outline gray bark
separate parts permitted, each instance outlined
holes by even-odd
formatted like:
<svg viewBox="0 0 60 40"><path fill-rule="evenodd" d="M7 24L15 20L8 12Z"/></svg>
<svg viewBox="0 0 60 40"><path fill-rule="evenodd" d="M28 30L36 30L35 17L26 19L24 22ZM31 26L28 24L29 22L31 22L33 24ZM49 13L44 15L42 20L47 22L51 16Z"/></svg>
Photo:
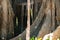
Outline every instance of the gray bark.
<svg viewBox="0 0 60 40"><path fill-rule="evenodd" d="M46 3L46 9L44 10L46 15L46 18L44 24L42 26L41 31L40 29L39 33L37 37L39 37L43 38L44 36L45 35L51 32L51 11L50 0L47 0Z"/></svg>
<svg viewBox="0 0 60 40"><path fill-rule="evenodd" d="M60 0L56 0L56 16L57 24L60 25Z"/></svg>
<svg viewBox="0 0 60 40"><path fill-rule="evenodd" d="M56 39L60 37L60 0L56 0L55 3L56 1L56 15L57 25L59 25L55 30L54 32L53 30L53 39L51 40L58 40Z"/></svg>
<svg viewBox="0 0 60 40"><path fill-rule="evenodd" d="M53 32L55 29L55 25L56 27L55 22L55 9L56 11L55 6L55 0L51 0L51 13L52 17L51 15L52 21L51 25L52 23L52 28L51 26Z"/></svg>

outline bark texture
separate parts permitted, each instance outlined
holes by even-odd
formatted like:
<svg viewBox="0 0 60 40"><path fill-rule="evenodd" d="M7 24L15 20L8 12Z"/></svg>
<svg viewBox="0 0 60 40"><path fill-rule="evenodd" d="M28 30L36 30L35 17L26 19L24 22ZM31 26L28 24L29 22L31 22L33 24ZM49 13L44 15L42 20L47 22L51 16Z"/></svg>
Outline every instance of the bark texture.
<svg viewBox="0 0 60 40"><path fill-rule="evenodd" d="M56 30L53 32L53 36L52 40L58 40L56 39L60 38L60 26L58 26Z"/></svg>
<svg viewBox="0 0 60 40"><path fill-rule="evenodd" d="M9 0L0 0L0 20L1 18L0 22L1 20L0 25L1 23L0 28L0 39L3 40L7 40L8 36L8 35L13 35L14 34L14 30L13 21L14 14ZM12 33L10 34L7 33ZM13 36L11 36L11 37L12 37Z"/></svg>

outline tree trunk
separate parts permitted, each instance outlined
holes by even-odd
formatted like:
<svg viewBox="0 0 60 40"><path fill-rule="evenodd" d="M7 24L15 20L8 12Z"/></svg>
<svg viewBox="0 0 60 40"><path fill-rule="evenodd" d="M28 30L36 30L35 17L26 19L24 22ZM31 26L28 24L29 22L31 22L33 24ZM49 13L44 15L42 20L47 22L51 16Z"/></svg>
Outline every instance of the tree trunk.
<svg viewBox="0 0 60 40"><path fill-rule="evenodd" d="M52 17L51 15L52 21L51 20L52 28L51 26L52 29L50 30L54 31L55 29L55 25L56 27L55 22L55 17L56 19L55 14L55 9L56 11L55 6L55 0L51 0L51 13Z"/></svg>
<svg viewBox="0 0 60 40"><path fill-rule="evenodd" d="M3 21L2 19L3 22L2 23L1 34L1 36L2 40L6 40L7 34L7 22L8 24L7 20L8 22L7 17L8 13L7 8L7 0L2 0L2 6L3 10L2 17Z"/></svg>
<svg viewBox="0 0 60 40"><path fill-rule="evenodd" d="M30 35L34 36L32 34L35 33L34 31L39 29L36 28L40 27L38 25L40 24L42 19L44 16L44 10L46 1L47 0L43 1L42 5L38 13L38 15L33 23L30 28L30 33L31 33ZM27 39L26 38L26 30L21 34L12 39L9 40L18 40L20 38L23 40ZM24 38L23 39L23 37L24 37Z"/></svg>
<svg viewBox="0 0 60 40"><path fill-rule="evenodd" d="M43 24L41 29L38 35L38 37L42 37L43 39L43 36L53 31L54 31L55 27L55 1L53 0L54 1L50 0L47 0L46 5L47 6L46 9L45 14L46 12L46 18L44 24Z"/></svg>
<svg viewBox="0 0 60 40"><path fill-rule="evenodd" d="M0 24L1 22L0 29L1 27L0 32L0 36L1 40L7 40L8 33L10 33L14 34L14 30L13 21L14 14L9 0L1 0L0 5L1 6L0 13L0 22L1 20Z"/></svg>
<svg viewBox="0 0 60 40"><path fill-rule="evenodd" d="M58 26L56 30L53 32L53 36L52 40L58 40L56 39L60 38L60 26Z"/></svg>
<svg viewBox="0 0 60 40"><path fill-rule="evenodd" d="M56 0L56 15L57 25L60 25L60 0ZM60 38L60 26L56 27L58 28L53 32L53 39L51 40L57 40L57 38Z"/></svg>
<svg viewBox="0 0 60 40"><path fill-rule="evenodd" d="M46 9L44 9L45 15L46 13L46 18L44 23L43 24L41 29L38 35L38 37L44 38L43 37L43 36L51 32L51 4L50 0L46 0Z"/></svg>
<svg viewBox="0 0 60 40"><path fill-rule="evenodd" d="M60 0L56 0L56 15L57 25L60 25Z"/></svg>
<svg viewBox="0 0 60 40"><path fill-rule="evenodd" d="M7 36L9 39L13 37L14 35L14 26L13 22L14 14L10 1L11 0L7 0L8 4L8 35L7 33L8 36ZM11 36L9 36L9 35L10 35Z"/></svg>

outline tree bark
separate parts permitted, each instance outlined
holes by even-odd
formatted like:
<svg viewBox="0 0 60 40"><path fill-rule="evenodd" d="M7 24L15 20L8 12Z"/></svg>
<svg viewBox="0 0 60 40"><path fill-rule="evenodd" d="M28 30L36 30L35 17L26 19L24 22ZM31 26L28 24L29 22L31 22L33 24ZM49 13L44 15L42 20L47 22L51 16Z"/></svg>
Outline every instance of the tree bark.
<svg viewBox="0 0 60 40"><path fill-rule="evenodd" d="M13 37L14 35L14 26L13 22L14 14L10 1L11 0L7 0L8 4L8 34L7 34L9 39ZM9 35L10 35L10 36L9 37Z"/></svg>
<svg viewBox="0 0 60 40"><path fill-rule="evenodd" d="M60 0L56 0L56 15L57 25L60 25Z"/></svg>
<svg viewBox="0 0 60 40"><path fill-rule="evenodd" d="M30 33L32 34L29 34L33 36L32 33L33 34L35 30L39 27L38 25L40 24L42 19L44 15L44 11L46 0L44 0L40 9L38 13L38 15L35 20L31 26ZM23 40L27 39L26 38L26 30L21 34L19 34L19 35L12 39L9 40L18 40L20 38ZM24 37L24 38L23 39L23 37Z"/></svg>
<svg viewBox="0 0 60 40"><path fill-rule="evenodd" d="M57 25L59 25L60 25L60 0L56 0L56 15ZM60 35L60 26L58 26L54 32L53 33L53 39L51 40L57 40L58 37L59 39Z"/></svg>
<svg viewBox="0 0 60 40"><path fill-rule="evenodd" d="M55 29L55 25L56 27L55 22L55 9L56 11L55 6L55 0L51 0L51 13L52 17L51 15L52 21L51 20L52 28L51 26L52 29L50 30L54 31Z"/></svg>
<svg viewBox="0 0 60 40"><path fill-rule="evenodd" d="M1 38L2 40L6 40L7 34L7 22L8 24L7 20L8 22L7 17L8 13L7 8L7 0L2 0L2 9L3 7L2 19L3 19L2 22L1 34Z"/></svg>
<svg viewBox="0 0 60 40"><path fill-rule="evenodd" d="M46 5L47 6L46 9L45 14L46 12L46 18L44 24L43 24L41 29L38 35L38 37L42 37L43 39L44 35L45 35L55 30L55 0L47 0Z"/></svg>
<svg viewBox="0 0 60 40"><path fill-rule="evenodd" d="M6 40L7 38L7 36L9 32L13 34L14 34L14 30L13 21L14 14L9 0L1 0L1 5L0 3L1 7L1 8L0 12L1 10L0 15L0 19L1 23L0 21L1 25L0 24L1 27L0 32L0 36L1 40Z"/></svg>
<svg viewBox="0 0 60 40"><path fill-rule="evenodd" d="M45 35L51 32L51 4L50 0L46 0L46 9L44 9L46 16L46 18L44 22L40 31L39 32L38 36L37 37L43 38L44 36Z"/></svg>
<svg viewBox="0 0 60 40"><path fill-rule="evenodd" d="M56 39L60 38L60 26L58 26L56 30L53 32L53 36L52 40L58 40Z"/></svg>

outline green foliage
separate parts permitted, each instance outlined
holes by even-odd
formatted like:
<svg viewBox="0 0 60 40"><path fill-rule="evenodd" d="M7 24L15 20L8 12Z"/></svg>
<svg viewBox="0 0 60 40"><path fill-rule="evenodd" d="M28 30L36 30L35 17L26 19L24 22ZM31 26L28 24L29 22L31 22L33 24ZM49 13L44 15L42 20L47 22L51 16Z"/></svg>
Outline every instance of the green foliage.
<svg viewBox="0 0 60 40"><path fill-rule="evenodd" d="M30 38L30 40L35 40L35 37L31 37L33 38Z"/></svg>
<svg viewBox="0 0 60 40"><path fill-rule="evenodd" d="M23 40L20 38L18 38L18 40Z"/></svg>
<svg viewBox="0 0 60 40"><path fill-rule="evenodd" d="M16 17L16 26L18 26L18 17Z"/></svg>
<svg viewBox="0 0 60 40"><path fill-rule="evenodd" d="M33 9L30 9L30 13L32 17L33 15Z"/></svg>
<svg viewBox="0 0 60 40"><path fill-rule="evenodd" d="M50 40L50 37L49 37L45 40Z"/></svg>

